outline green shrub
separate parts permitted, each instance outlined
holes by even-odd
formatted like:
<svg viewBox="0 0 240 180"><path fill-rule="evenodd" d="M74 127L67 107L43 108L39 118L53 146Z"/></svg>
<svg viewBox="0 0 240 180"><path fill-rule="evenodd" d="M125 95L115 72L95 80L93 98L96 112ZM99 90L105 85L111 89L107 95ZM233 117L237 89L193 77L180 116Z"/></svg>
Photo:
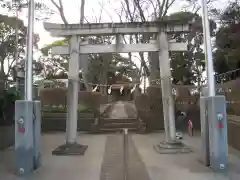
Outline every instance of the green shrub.
<svg viewBox="0 0 240 180"><path fill-rule="evenodd" d="M14 117L15 105L15 101L20 99L19 93L14 89L16 88L11 88L7 90L6 89L3 93L3 95L0 99L0 124L3 125L9 125L14 124Z"/></svg>

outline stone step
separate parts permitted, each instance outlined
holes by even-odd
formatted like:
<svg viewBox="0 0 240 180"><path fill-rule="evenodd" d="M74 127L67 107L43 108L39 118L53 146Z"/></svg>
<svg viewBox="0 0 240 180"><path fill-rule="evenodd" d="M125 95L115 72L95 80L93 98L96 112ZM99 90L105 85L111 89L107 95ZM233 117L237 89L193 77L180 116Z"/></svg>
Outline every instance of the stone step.
<svg viewBox="0 0 240 180"><path fill-rule="evenodd" d="M109 123L103 124L99 127L106 128L138 128L140 123L138 122L132 122L122 123L116 122L118 123Z"/></svg>
<svg viewBox="0 0 240 180"><path fill-rule="evenodd" d="M42 117L42 120L47 121L58 121L56 120L62 121L66 121L67 118L65 117ZM78 117L78 121L85 120L93 120L96 118L87 117L89 118Z"/></svg>
<svg viewBox="0 0 240 180"><path fill-rule="evenodd" d="M42 117L50 118L54 117L58 117L62 118L63 117L67 117L67 113L65 112L42 112Z"/></svg>
<svg viewBox="0 0 240 180"><path fill-rule="evenodd" d="M56 118L54 117L59 118L65 118L67 117L67 113L65 112L42 112L42 117L47 118ZM78 117L81 118L94 118L94 113L78 113Z"/></svg>
<svg viewBox="0 0 240 180"><path fill-rule="evenodd" d="M135 118L129 118L119 119L109 118L105 118L100 120L100 124L115 123L128 123L139 122L139 120Z"/></svg>
<svg viewBox="0 0 240 180"><path fill-rule="evenodd" d="M122 132L123 130L123 128L100 128L100 132L110 132L108 133L113 132ZM138 128L126 128L129 130L127 131L134 132L138 131Z"/></svg>

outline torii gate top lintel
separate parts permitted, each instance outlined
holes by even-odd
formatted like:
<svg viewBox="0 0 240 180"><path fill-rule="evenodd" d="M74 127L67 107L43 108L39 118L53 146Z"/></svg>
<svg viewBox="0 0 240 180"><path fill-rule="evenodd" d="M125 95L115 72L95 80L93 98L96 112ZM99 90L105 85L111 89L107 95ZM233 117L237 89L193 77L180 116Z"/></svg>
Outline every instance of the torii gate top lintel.
<svg viewBox="0 0 240 180"><path fill-rule="evenodd" d="M161 31L163 31L169 33L182 32L186 33L190 32L192 22L188 21L185 22L173 20L163 20L161 21L144 22L122 23L100 23L78 24L60 24L48 23L44 23L44 28L51 33L52 36L57 37L75 35L83 36L100 35L112 35L123 34L146 33L157 33Z"/></svg>

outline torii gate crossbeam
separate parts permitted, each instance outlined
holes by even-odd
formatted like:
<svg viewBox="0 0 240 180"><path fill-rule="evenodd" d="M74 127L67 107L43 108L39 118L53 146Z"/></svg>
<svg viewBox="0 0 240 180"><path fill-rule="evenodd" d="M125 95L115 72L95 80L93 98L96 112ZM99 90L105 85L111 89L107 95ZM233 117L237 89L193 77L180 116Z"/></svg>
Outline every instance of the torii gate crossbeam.
<svg viewBox="0 0 240 180"><path fill-rule="evenodd" d="M44 23L44 28L48 31L50 32L53 37L72 36L72 35L91 36L97 36L101 35L104 36L122 34L133 34L140 33L138 34L150 33L154 33L165 32L169 34L170 33L172 34L178 32L188 33L190 31L191 27L191 22L186 21L186 22L179 21L173 20L161 20L163 21L151 22L146 22L124 23L102 23L78 24L70 24L66 25L64 24Z"/></svg>
<svg viewBox="0 0 240 180"><path fill-rule="evenodd" d="M79 54L101 53L119 53L138 52L155 52L159 51L159 47L158 47L157 43L150 43L146 44L121 44L117 45L113 44L109 45L81 45L79 50ZM71 50L68 44L65 45L52 47L52 54L55 55L65 55L70 54ZM169 50L172 51L185 51L187 48L187 43L177 43L171 42L173 43L169 43Z"/></svg>

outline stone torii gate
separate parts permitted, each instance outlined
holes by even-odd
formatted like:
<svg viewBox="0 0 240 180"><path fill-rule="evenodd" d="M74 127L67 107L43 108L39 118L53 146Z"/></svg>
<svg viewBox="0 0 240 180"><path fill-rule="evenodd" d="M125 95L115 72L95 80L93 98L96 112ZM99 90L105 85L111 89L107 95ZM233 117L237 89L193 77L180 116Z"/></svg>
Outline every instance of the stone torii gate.
<svg viewBox="0 0 240 180"><path fill-rule="evenodd" d="M87 64L83 62L87 59L80 59L80 54L101 53L116 53L139 52L159 52L159 58L161 82L163 104L164 120L166 136L166 141L175 141L175 128L174 105L172 96L171 79L171 75L169 51L187 51L187 43L182 43L172 42L168 40L168 35L175 33L190 33L191 22L184 23L173 20L169 21L147 22L143 23L139 22L133 23L110 23L78 24L60 24L44 23L44 28L54 37L63 37L70 36L69 44L61 46L53 47L52 54L57 55L65 55L70 54L68 81L69 79L68 94L67 123L66 130L67 134L66 141L66 146L76 144L77 132L77 114L78 98L79 68L80 64L85 65ZM150 43L132 44L123 44L121 40L122 36L132 34L157 34L157 40L151 40ZM106 45L91 45L87 43L83 43L80 41L80 37L85 37L92 36L116 36L116 44Z"/></svg>

